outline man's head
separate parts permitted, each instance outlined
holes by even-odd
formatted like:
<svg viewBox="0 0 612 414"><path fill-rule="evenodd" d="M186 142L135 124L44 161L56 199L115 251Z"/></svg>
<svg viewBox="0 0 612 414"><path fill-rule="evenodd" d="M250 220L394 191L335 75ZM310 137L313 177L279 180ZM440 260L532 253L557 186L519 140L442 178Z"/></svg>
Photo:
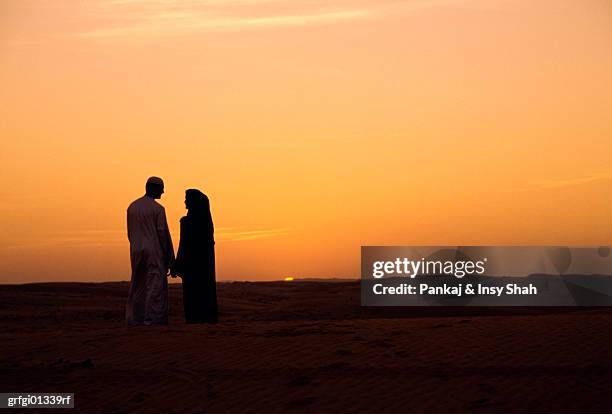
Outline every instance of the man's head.
<svg viewBox="0 0 612 414"><path fill-rule="evenodd" d="M146 186L146 195L154 199L160 199L162 194L164 193L164 184L162 179L158 177L153 176L147 179Z"/></svg>

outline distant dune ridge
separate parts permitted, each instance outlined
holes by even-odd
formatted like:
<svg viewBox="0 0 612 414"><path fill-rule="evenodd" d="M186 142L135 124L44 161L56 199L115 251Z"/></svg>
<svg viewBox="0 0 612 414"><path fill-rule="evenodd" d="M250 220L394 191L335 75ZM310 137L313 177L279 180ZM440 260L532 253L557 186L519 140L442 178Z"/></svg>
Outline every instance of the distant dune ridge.
<svg viewBox="0 0 612 414"><path fill-rule="evenodd" d="M182 323L181 285L170 285L170 326L126 328L123 316L128 283L54 283L0 286L0 391L5 392L75 392L76 412L247 412L386 412L466 410L492 411L606 411L612 409L612 312L607 308L361 308L359 281L314 282L298 281L290 282L239 282L219 284L221 323L215 326L189 326Z"/></svg>

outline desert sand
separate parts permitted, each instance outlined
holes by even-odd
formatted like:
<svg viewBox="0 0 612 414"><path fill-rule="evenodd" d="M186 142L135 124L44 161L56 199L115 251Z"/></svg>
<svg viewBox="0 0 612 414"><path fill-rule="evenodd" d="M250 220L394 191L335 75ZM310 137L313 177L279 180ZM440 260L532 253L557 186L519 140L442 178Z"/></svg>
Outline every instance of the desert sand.
<svg viewBox="0 0 612 414"><path fill-rule="evenodd" d="M58 283L0 286L0 392L75 392L76 409L69 412L105 413L134 412L221 412L382 412L511 411L547 412L612 411L612 310L600 308L361 308L358 282L297 282L220 283L219 288L221 323L213 326L184 325L182 317L180 284L170 286L171 321L168 327L131 327L124 325L124 307L128 289L128 283Z"/></svg>

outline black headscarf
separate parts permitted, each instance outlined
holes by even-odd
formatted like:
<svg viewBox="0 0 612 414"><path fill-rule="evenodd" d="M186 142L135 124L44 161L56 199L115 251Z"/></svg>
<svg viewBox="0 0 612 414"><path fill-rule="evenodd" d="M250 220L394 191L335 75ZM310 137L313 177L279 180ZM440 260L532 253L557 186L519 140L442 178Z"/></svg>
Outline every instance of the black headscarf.
<svg viewBox="0 0 612 414"><path fill-rule="evenodd" d="M209 234L211 239L213 238L214 230L209 200L207 196L199 190L195 189L188 189L186 192L186 199L189 206L187 216L192 220L203 226Z"/></svg>

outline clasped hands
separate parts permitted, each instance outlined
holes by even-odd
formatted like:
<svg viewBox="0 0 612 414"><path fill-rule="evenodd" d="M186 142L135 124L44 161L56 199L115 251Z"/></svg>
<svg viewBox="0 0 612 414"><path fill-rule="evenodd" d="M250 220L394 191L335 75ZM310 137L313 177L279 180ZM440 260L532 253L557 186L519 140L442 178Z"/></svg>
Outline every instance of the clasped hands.
<svg viewBox="0 0 612 414"><path fill-rule="evenodd" d="M179 274L175 261L173 261L168 267L166 276L169 277L174 278L181 277L182 279L182 275Z"/></svg>

